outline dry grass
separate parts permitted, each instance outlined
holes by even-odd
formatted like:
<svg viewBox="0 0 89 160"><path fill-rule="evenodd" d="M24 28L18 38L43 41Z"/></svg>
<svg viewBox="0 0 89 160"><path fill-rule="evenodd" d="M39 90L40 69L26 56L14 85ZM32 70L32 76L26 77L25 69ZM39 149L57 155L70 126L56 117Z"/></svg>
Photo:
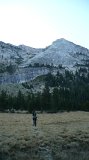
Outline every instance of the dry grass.
<svg viewBox="0 0 89 160"><path fill-rule="evenodd" d="M65 113L49 114L38 114L37 127L32 126L32 115L30 114L22 114L4 113L0 113L0 160L20 160L18 159L25 160L72 160L89 160L89 113L87 112L63 112Z"/></svg>

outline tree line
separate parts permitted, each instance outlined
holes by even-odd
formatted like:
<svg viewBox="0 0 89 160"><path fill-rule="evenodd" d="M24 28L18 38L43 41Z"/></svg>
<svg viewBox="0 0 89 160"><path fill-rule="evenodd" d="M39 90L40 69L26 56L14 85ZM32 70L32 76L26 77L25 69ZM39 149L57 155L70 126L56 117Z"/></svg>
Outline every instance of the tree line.
<svg viewBox="0 0 89 160"><path fill-rule="evenodd" d="M32 112L33 109L43 111L52 112L65 111L63 110L69 111L73 111L80 110L89 111L89 74L86 69L86 71L80 68L79 70L74 73L67 71L67 70L63 73L59 73L58 71L56 75L51 75L53 74L49 73L45 76L45 86L42 92L35 93L33 92L27 94L29 95L24 95L20 90L17 95L17 96L12 97L14 96L9 95L4 91L1 92L0 97L0 111L2 111L2 112L8 109L11 110L12 108L18 110L27 110L28 112Z"/></svg>

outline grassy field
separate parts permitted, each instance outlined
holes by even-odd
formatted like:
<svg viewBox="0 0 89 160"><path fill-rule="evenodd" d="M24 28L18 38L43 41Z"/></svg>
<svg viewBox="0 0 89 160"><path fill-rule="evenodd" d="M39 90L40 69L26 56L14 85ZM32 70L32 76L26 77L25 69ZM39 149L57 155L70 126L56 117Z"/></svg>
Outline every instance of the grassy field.
<svg viewBox="0 0 89 160"><path fill-rule="evenodd" d="M65 113L49 114L45 114L45 113L37 115L38 118L37 123L37 127L32 126L32 115L30 114L25 114L5 113L0 113L0 160L52 160L89 160L89 113L87 112L63 112Z"/></svg>

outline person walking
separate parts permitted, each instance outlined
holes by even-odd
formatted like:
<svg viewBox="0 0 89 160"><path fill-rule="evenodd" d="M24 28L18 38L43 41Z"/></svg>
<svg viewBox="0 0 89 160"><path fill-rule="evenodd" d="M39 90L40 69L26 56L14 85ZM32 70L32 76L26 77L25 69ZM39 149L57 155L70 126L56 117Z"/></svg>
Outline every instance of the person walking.
<svg viewBox="0 0 89 160"><path fill-rule="evenodd" d="M34 111L32 112L33 120L33 126L36 126L37 124L37 116L36 111Z"/></svg>

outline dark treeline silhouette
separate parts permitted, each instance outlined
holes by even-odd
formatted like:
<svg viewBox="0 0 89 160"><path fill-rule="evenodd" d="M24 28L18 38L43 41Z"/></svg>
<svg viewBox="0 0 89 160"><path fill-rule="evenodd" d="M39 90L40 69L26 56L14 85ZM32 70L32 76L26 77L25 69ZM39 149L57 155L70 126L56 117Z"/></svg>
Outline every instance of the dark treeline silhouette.
<svg viewBox="0 0 89 160"><path fill-rule="evenodd" d="M21 91L18 92L17 96L11 97L13 96L9 95L4 91L1 92L0 97L0 111L2 111L2 112L8 109L11 110L12 108L18 110L26 110L30 112L32 112L33 109L43 111L51 112L64 111L64 110L69 111L73 111L80 110L89 111L89 74L87 69L80 68L80 69L73 74L73 73L66 70L65 73L60 74L58 71L56 75L53 75L50 73L45 76L45 86L42 93L40 92L36 93L32 93L32 92L27 95L23 95ZM50 89L51 87L51 91Z"/></svg>

